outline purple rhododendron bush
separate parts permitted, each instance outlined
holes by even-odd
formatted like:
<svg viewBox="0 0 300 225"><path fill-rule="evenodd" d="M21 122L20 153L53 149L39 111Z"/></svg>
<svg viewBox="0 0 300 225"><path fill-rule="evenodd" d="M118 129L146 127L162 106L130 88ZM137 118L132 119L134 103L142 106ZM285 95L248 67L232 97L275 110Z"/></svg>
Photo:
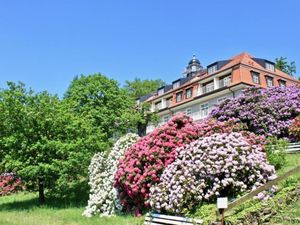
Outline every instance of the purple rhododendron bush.
<svg viewBox="0 0 300 225"><path fill-rule="evenodd" d="M253 189L267 182L267 181L275 178L275 169L267 162L266 155L262 150L262 146L249 141L249 137L256 138L251 135L245 135L235 132L230 133L225 133L213 134L212 136L201 138L184 147L178 148L176 160L165 169L158 184L152 186L148 202L152 208L159 212L164 212L178 214L190 209L203 201L210 201L214 200L219 196L235 196L244 191Z"/></svg>
<svg viewBox="0 0 300 225"><path fill-rule="evenodd" d="M197 139L200 137L209 136L215 133L229 133L240 128L235 122L231 120L227 122L216 121L215 119L210 119L204 120L200 123L194 123L192 119L182 114L178 114L171 119L168 123L142 138L129 149L125 152L124 157L120 160L117 171L115 175L115 187L118 191L120 200L123 207L129 211L134 210L136 215L140 214L142 209L143 209L149 205L145 202L149 199L149 190L151 186L159 182L161 175L166 167L174 161L177 156L176 148L184 146ZM250 135L253 140L256 141L256 136L254 137Z"/></svg>
<svg viewBox="0 0 300 225"><path fill-rule="evenodd" d="M288 130L294 118L300 114L300 87L291 86L289 87L274 87L266 89L261 89L254 87L248 89L238 98L227 100L222 103L211 112L211 116L221 121L225 121L231 119L237 119L241 122L247 125L249 131L266 136L276 136L280 138L289 136Z"/></svg>

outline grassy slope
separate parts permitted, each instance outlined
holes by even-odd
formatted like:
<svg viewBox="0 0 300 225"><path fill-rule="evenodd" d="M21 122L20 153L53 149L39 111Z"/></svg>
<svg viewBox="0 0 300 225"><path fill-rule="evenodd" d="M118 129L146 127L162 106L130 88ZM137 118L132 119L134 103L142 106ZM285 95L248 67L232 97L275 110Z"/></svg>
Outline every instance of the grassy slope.
<svg viewBox="0 0 300 225"><path fill-rule="evenodd" d="M84 209L84 206L77 207L70 205L66 206L55 202L51 202L42 207L37 207L37 195L32 193L21 193L9 196L0 197L0 225L41 225L39 224L47 225L85 225L130 225L140 223L144 220L142 219L137 219L131 216L119 216L108 218L95 217L91 218L86 218L81 215ZM278 171L278 175L280 175L294 167L300 164L300 154L287 155L287 160L288 162L284 169ZM300 202L299 202L284 211L279 215L286 216L292 215L295 216L300 217ZM300 178L300 174L296 176Z"/></svg>
<svg viewBox="0 0 300 225"><path fill-rule="evenodd" d="M115 225L129 225L136 224L143 219L138 219L131 216L118 216L109 218L99 217L88 218L81 216L84 209L84 207L65 206L55 203L50 203L47 205L40 207L37 206L37 195L32 193L21 193L9 196L0 197L0 224L3 225L55 225Z"/></svg>

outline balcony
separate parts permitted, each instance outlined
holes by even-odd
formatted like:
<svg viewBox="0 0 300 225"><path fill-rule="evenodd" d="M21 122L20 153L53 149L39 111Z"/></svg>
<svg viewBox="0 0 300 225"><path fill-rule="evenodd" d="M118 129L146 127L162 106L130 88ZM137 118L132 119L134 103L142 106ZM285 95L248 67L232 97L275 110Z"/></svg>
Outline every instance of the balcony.
<svg viewBox="0 0 300 225"><path fill-rule="evenodd" d="M211 83L204 86L199 89L198 94L199 95L205 94L211 92L220 88L222 88L230 85L231 83L231 79L230 77L226 77L226 78L219 80L215 80L214 83Z"/></svg>

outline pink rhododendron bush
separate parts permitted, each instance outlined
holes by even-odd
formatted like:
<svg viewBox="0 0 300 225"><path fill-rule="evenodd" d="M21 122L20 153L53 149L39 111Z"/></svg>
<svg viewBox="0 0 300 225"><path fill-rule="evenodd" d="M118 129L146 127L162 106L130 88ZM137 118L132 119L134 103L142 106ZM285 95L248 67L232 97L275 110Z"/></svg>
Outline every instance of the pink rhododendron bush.
<svg viewBox="0 0 300 225"><path fill-rule="evenodd" d="M232 133L214 134L212 136L201 138L184 147L178 148L176 160L165 168L158 184L153 185L150 190L150 197L148 202L153 209L159 212L164 212L177 214L189 209L203 201L213 201L219 196L234 196L244 191L253 189L265 183L269 180L275 178L275 171L273 166L269 165L266 158L266 154L262 150L262 146L255 141L249 142L254 136L248 134L243 136L241 133L233 132Z"/></svg>
<svg viewBox="0 0 300 225"><path fill-rule="evenodd" d="M299 116L295 118L292 123L289 129L289 133L294 141L300 141L300 116Z"/></svg>
<svg viewBox="0 0 300 225"><path fill-rule="evenodd" d="M127 151L125 153L125 157L120 160L117 172L115 175L115 186L119 193L119 197L121 204L125 207L127 211L135 210L135 214L139 215L144 207L145 200L147 200L149 196L149 189L151 186L159 181L160 176L167 165L174 161L176 154L176 147L184 146L197 138L197 129L191 118L187 117L182 114L178 114L171 119L167 124L153 131L153 132L142 138Z"/></svg>
<svg viewBox="0 0 300 225"><path fill-rule="evenodd" d="M0 196L8 195L19 191L22 190L22 182L20 178L14 173L2 173L4 174L0 174Z"/></svg>
<svg viewBox="0 0 300 225"><path fill-rule="evenodd" d="M161 174L162 174L165 168L175 160L177 153L176 148L184 146L197 139L203 136L209 136L212 134L217 132L222 133L231 132L233 128L231 123L225 122L219 122L211 119L205 120L200 123L194 123L192 119L182 114L178 114L171 119L168 123L142 138L127 151L124 158L120 160L117 172L115 175L115 186L118 191L121 203L125 208L128 211L134 210L136 215L140 214L142 209L143 209L149 205L145 202L149 199L149 190L151 186L159 182Z"/></svg>
<svg viewBox="0 0 300 225"><path fill-rule="evenodd" d="M89 168L89 184L91 188L89 197L88 204L83 214L88 217L96 214L100 214L102 216L109 216L113 214L118 210L122 208L117 198L117 192L113 186L114 180L114 175L117 170L117 166L120 158L123 157L125 151L130 148L132 144L138 140L138 135L130 133L122 137L114 144L113 148L106 159L105 155L102 153L98 153L94 155L91 161Z"/></svg>

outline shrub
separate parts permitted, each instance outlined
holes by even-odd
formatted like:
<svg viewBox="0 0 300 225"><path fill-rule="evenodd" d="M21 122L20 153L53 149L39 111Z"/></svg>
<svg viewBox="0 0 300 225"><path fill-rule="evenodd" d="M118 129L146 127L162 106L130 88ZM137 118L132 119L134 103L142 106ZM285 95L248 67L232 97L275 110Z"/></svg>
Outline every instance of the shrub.
<svg viewBox="0 0 300 225"><path fill-rule="evenodd" d="M266 144L265 149L269 163L274 166L276 170L277 170L283 167L286 163L286 153L284 152L287 148L288 147L288 143L287 141L283 139L279 139L275 137L269 137L267 141L267 146Z"/></svg>
<svg viewBox="0 0 300 225"><path fill-rule="evenodd" d="M172 118L169 122L161 127L154 130L153 132L142 138L136 143L125 153L125 157L121 159L115 178L115 186L118 190L121 203L126 209L128 211L135 210L135 215L139 215L142 209L146 206L144 203L149 197L149 189L153 184L157 183L165 167L175 160L176 153L175 148L186 145L197 138L197 129L191 118L188 117L182 114L178 114Z"/></svg>
<svg viewBox="0 0 300 225"><path fill-rule="evenodd" d="M8 195L16 192L22 189L22 183L20 178L14 173L2 173L4 174L0 174L0 196Z"/></svg>
<svg viewBox="0 0 300 225"><path fill-rule="evenodd" d="M300 116L296 117L293 121L292 124L289 129L289 132L291 136L294 141L300 141Z"/></svg>
<svg viewBox="0 0 300 225"><path fill-rule="evenodd" d="M219 196L234 196L246 190L250 190L265 183L270 179L273 179L275 175L274 167L268 164L265 154L260 145L253 145L240 133L232 132L234 133L215 134L209 137L205 137L193 142L185 147L177 149L178 156L175 161L166 168L161 177L160 183L151 187L149 203L153 209L159 212L163 211L165 212L178 214L190 209L200 202L204 201L208 202L214 200Z"/></svg>
<svg viewBox="0 0 300 225"><path fill-rule="evenodd" d="M89 184L91 188L89 197L88 204L83 214L88 217L98 213L104 216L108 216L114 214L116 210L120 210L121 207L117 199L117 195L116 191L113 186L114 179L114 175L117 169L117 165L121 157L123 157L125 151L134 143L138 140L138 136L130 133L120 138L115 144L112 150L109 154L107 159L103 153L98 153L94 155L91 161L89 168Z"/></svg>
<svg viewBox="0 0 300 225"><path fill-rule="evenodd" d="M266 89L261 89L254 87L248 89L244 91L244 94L237 98L226 101L222 103L211 112L211 116L221 121L225 121L233 118L238 120L247 125L249 131L267 136L287 137L289 136L288 131L293 119L300 114L300 87L274 87Z"/></svg>

